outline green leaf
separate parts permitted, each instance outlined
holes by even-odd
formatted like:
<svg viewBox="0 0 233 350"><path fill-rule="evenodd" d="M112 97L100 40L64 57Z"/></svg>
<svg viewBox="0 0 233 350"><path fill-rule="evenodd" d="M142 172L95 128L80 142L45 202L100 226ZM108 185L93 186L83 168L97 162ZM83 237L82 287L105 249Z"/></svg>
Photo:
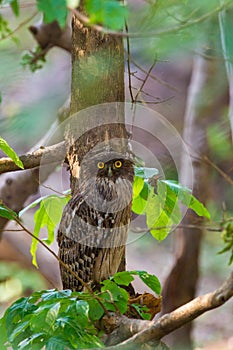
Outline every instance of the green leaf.
<svg viewBox="0 0 233 350"><path fill-rule="evenodd" d="M40 207L34 215L34 219L35 225L34 230L34 234L37 238L42 227L47 227L48 236L46 240L46 244L51 244L54 240L54 231L56 226L60 221L62 214L63 209L65 205L69 200L69 197L52 195L43 199L40 203ZM38 242L35 238L33 238L30 250L32 257L32 261L35 266L38 267L36 259L36 253Z"/></svg>
<svg viewBox="0 0 233 350"><path fill-rule="evenodd" d="M140 279L153 291L159 295L161 294L161 285L158 279L155 275L150 274L147 272L146 271L134 270L135 271L130 271L131 274L139 276Z"/></svg>
<svg viewBox="0 0 233 350"><path fill-rule="evenodd" d="M11 33L11 31L9 27L8 21L4 19L2 15L0 13L0 39L3 39Z"/></svg>
<svg viewBox="0 0 233 350"><path fill-rule="evenodd" d="M1 0L0 2L0 6L1 4L4 5L10 5L10 6L12 10L16 17L17 16L19 15L19 7L18 0Z"/></svg>
<svg viewBox="0 0 233 350"><path fill-rule="evenodd" d="M37 4L38 10L43 12L44 14L44 19L46 23L50 23L57 20L61 27L63 27L66 25L66 21L68 12L66 5L66 0L37 0Z"/></svg>
<svg viewBox="0 0 233 350"><path fill-rule="evenodd" d="M19 7L18 0L12 0L10 3L11 8L13 12L15 15L16 16L20 15L19 14Z"/></svg>
<svg viewBox="0 0 233 350"><path fill-rule="evenodd" d="M10 220L15 220L17 217L17 213L12 210L11 209L6 207L0 202L0 216L6 218Z"/></svg>
<svg viewBox="0 0 233 350"><path fill-rule="evenodd" d="M86 301L82 300L78 300L77 302L76 300L76 311L77 313L76 318L79 325L80 326L84 328L88 326L89 322L89 305Z"/></svg>
<svg viewBox="0 0 233 350"><path fill-rule="evenodd" d="M173 222L167 215L165 212L166 211L161 211L161 213L160 215L154 223L153 226L150 226L150 231L153 237L159 241L161 241L165 239L170 232L172 228ZM148 223L147 224L148 226Z"/></svg>
<svg viewBox="0 0 233 350"><path fill-rule="evenodd" d="M55 303L52 307L51 306L46 316L45 320L46 324L47 324L51 327L55 322L58 316L61 304L59 303L61 302L59 302Z"/></svg>
<svg viewBox="0 0 233 350"><path fill-rule="evenodd" d="M16 324L25 317L28 313L32 312L35 308L29 301L29 297L25 298L25 297L19 299L8 308L4 316L4 317L6 321L6 328L10 335L13 331L15 323Z"/></svg>
<svg viewBox="0 0 233 350"><path fill-rule="evenodd" d="M116 310L113 304L108 302L109 301L114 302L122 314L126 312L128 305L128 293L124 289L117 286L117 284L110 280L105 280L102 282L103 286L102 288L101 286L101 292L107 291L110 293L105 293L101 295L101 297L104 301L104 305L111 311L116 311Z"/></svg>
<svg viewBox="0 0 233 350"><path fill-rule="evenodd" d="M159 180L158 182L160 181L164 183L177 195L179 199L182 203L183 204L194 211L197 215L206 217L206 218L210 219L210 214L203 204L199 201L191 194L191 190L188 188L180 184L176 181L170 180Z"/></svg>
<svg viewBox="0 0 233 350"><path fill-rule="evenodd" d="M141 190L139 195L137 197L133 197L132 210L137 214L141 215L145 213L145 208L146 210L148 196L151 189L151 186L148 185L147 181L144 181L142 190Z"/></svg>
<svg viewBox="0 0 233 350"><path fill-rule="evenodd" d="M128 286L134 279L129 271L121 271L123 272L118 272L113 276L113 280L114 280L116 284L121 285Z"/></svg>
<svg viewBox="0 0 233 350"><path fill-rule="evenodd" d="M28 67L29 68L31 72L35 72L37 70L42 69L46 60L45 55L41 53L43 49L39 46L36 46L38 47L32 49L29 51L24 51L21 57L21 59L20 63L23 67L24 68ZM36 61L35 58L35 57L37 57Z"/></svg>
<svg viewBox="0 0 233 350"><path fill-rule="evenodd" d="M139 196L139 195L143 188L144 184L144 179L138 176L134 176L133 189L133 197L135 197Z"/></svg>
<svg viewBox="0 0 233 350"><path fill-rule="evenodd" d="M20 211L18 215L19 217L23 217L21 216L30 209L36 206L40 203L47 198L51 197L51 195L48 195L41 197L35 200L35 201L31 203ZM68 190L63 192L64 196L62 195L57 197L62 199L63 201L64 199L64 206L70 200L71 196L67 194L71 193L70 192L70 190Z"/></svg>
<svg viewBox="0 0 233 350"><path fill-rule="evenodd" d="M149 179L156 175L160 174L159 173L158 169L154 168L140 167L134 167L134 170L135 176L145 179Z"/></svg>
<svg viewBox="0 0 233 350"><path fill-rule="evenodd" d="M6 345L8 339L6 327L5 323L5 319L3 318L1 319L0 320L0 335L1 333L0 342L0 349L6 350L10 347Z"/></svg>
<svg viewBox="0 0 233 350"><path fill-rule="evenodd" d="M89 305L89 316L92 321L96 321L100 319L104 315L104 311L102 307L101 306L98 301L92 298L90 300L90 297L87 301Z"/></svg>
<svg viewBox="0 0 233 350"><path fill-rule="evenodd" d="M123 28L128 14L128 10L121 1L114 0L85 0L85 8L90 18L90 23L100 23L105 26L114 30L119 30Z"/></svg>
<svg viewBox="0 0 233 350"><path fill-rule="evenodd" d="M162 211L160 204L159 196L154 194L153 191L150 191L148 198L148 200L146 206L145 215L146 213L146 220L148 228L150 228L154 227L161 213L161 209Z"/></svg>
<svg viewBox="0 0 233 350"><path fill-rule="evenodd" d="M147 203L145 199L144 199L140 196L135 197L137 198L133 198L132 209L133 212L139 215L140 215L144 214Z"/></svg>
<svg viewBox="0 0 233 350"><path fill-rule="evenodd" d="M20 334L26 330L26 328L30 326L30 320L28 320L24 322L20 322L19 324L16 324L16 326L12 332L11 333L9 337L10 342L14 342L15 338Z"/></svg>
<svg viewBox="0 0 233 350"><path fill-rule="evenodd" d="M30 209L36 206L43 200L48 197L50 196L47 195L42 197L41 197L37 199L33 202L31 203L20 211L18 215L20 216L18 217L22 217L23 214Z"/></svg>
<svg viewBox="0 0 233 350"><path fill-rule="evenodd" d="M30 349L37 350L42 349L44 344L42 341L44 336L44 333L40 332L41 333L36 333L29 336L31 337L28 337L21 342L18 347L17 350L32 350ZM37 347L35 347L34 343L36 343L40 344L40 348L37 344Z"/></svg>
<svg viewBox="0 0 233 350"><path fill-rule="evenodd" d="M50 337L48 341L46 341L46 350L58 350L71 349L70 346L71 345L69 341L67 340L62 336L52 336L54 337Z"/></svg>
<svg viewBox="0 0 233 350"><path fill-rule="evenodd" d="M15 152L8 144L4 139L0 137L0 148L8 157L12 159L15 164L22 169L24 169L24 166L22 162L19 158L17 154Z"/></svg>
<svg viewBox="0 0 233 350"><path fill-rule="evenodd" d="M173 191L164 182L158 181L157 186L157 190L159 198L162 204L163 210L164 210L166 214L173 223L174 224L178 224L181 220L182 216L181 211L179 205L179 200L177 195L178 194Z"/></svg>
<svg viewBox="0 0 233 350"><path fill-rule="evenodd" d="M72 296L72 291L70 289L58 291L54 289L53 289L51 290L42 291L40 295L42 299L42 300L46 301L50 300L63 299L63 298L65 299Z"/></svg>
<svg viewBox="0 0 233 350"><path fill-rule="evenodd" d="M138 313L142 318L146 320L150 320L151 318L151 314L145 311L149 311L148 307L140 305L141 304L131 304L131 307L134 307Z"/></svg>

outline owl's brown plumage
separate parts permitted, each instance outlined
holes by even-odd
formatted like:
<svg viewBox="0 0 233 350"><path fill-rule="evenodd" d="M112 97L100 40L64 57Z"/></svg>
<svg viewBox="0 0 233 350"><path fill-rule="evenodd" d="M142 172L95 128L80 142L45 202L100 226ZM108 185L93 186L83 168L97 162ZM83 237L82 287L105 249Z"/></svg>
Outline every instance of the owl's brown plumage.
<svg viewBox="0 0 233 350"><path fill-rule="evenodd" d="M78 190L73 196L64 209L58 232L59 255L62 261L75 271L82 280L88 283L93 288L97 287L101 281L116 273L118 270L122 268L121 264L125 254L125 246L131 210L132 194L132 185L134 173L133 169L133 165L131 161L113 153L107 154L100 154L84 159L81 164ZM60 265L63 288L81 291L83 288L82 284L62 266Z"/></svg>

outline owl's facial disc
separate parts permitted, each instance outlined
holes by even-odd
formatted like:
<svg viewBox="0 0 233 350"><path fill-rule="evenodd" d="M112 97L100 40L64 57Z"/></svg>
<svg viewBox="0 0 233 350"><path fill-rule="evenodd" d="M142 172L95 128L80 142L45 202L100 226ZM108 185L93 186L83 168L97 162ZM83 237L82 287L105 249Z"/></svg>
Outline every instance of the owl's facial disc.
<svg viewBox="0 0 233 350"><path fill-rule="evenodd" d="M123 160L117 159L113 159L106 162L100 161L97 163L97 167L103 176L103 174L104 174L109 177L112 177L115 173L115 176L118 172L119 169L122 168L123 164ZM117 173L116 172L117 170Z"/></svg>

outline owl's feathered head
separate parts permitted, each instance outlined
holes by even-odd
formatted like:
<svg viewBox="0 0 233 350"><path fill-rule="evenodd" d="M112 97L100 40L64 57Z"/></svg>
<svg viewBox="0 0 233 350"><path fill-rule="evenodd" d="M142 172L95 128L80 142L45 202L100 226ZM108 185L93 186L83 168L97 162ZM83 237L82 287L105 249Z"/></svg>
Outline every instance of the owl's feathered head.
<svg viewBox="0 0 233 350"><path fill-rule="evenodd" d="M130 158L125 156L122 154L114 152L102 152L104 153L93 154L88 156L84 158L80 166L80 184L90 178L95 179L101 178L105 178L106 180L111 181L115 183L119 177L127 179L132 182L134 174L133 166L133 162Z"/></svg>
<svg viewBox="0 0 233 350"><path fill-rule="evenodd" d="M95 154L84 158L80 166L79 191L84 194L88 202L99 210L104 211L115 211L125 207L132 201L132 187L134 172L133 161L127 157L123 157L125 155L113 152Z"/></svg>

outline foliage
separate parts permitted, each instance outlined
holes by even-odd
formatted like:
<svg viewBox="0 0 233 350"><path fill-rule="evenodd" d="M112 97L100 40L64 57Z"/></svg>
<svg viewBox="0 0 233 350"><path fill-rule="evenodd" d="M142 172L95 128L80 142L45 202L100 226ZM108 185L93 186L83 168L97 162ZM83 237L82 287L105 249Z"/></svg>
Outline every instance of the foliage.
<svg viewBox="0 0 233 350"><path fill-rule="evenodd" d="M20 64L25 68L28 66L32 73L39 69L42 69L45 62L46 62L45 55L44 55L42 50L39 46L29 51L25 51L22 55Z"/></svg>
<svg viewBox="0 0 233 350"><path fill-rule="evenodd" d="M4 205L1 201L0 199L0 216L9 220L15 220L17 217L17 213L12 210Z"/></svg>
<svg viewBox="0 0 233 350"><path fill-rule="evenodd" d="M61 27L64 27L66 23L67 15L68 13L66 5L66 0L49 0L51 1L43 0L37 0L37 4L38 10L40 10L44 15L44 19L46 23L50 23L56 20L57 20Z"/></svg>
<svg viewBox="0 0 233 350"><path fill-rule="evenodd" d="M18 300L9 307L0 321L0 349L6 349L10 346L14 349L20 350L33 349L65 349L90 348L94 346L104 347L95 324L97 320L101 319L105 312L104 308L109 311L119 312L123 314L127 311L129 294L120 285L128 286L133 280L133 275L137 275L149 286L151 286L153 291L157 290L162 291L158 287L159 283L156 277L143 271L135 271L127 272L118 272L112 279L103 281L101 291L93 294L80 292L73 292L70 290L59 291L55 290L45 290L33 293L31 296L22 298ZM148 315L140 305L135 304L134 306L145 319Z"/></svg>
<svg viewBox="0 0 233 350"><path fill-rule="evenodd" d="M146 217L146 221L148 229L156 240L162 240L166 237L173 227L175 225L179 224L182 216L180 211L179 202L194 211L197 215L205 217L209 219L210 215L207 209L192 195L191 190L175 181L169 180L162 180L156 179L156 188L150 184L150 177L158 176L158 170L150 168L151 169L139 167L135 169L135 176L133 188L133 202L132 209L135 213L140 215L144 214Z"/></svg>
<svg viewBox="0 0 233 350"><path fill-rule="evenodd" d="M0 137L0 150L2 150L7 156L11 158L16 165L22 169L24 168L24 166L22 162L19 158L17 154L15 152L4 139Z"/></svg>
<svg viewBox="0 0 233 350"><path fill-rule="evenodd" d="M47 349L66 349L89 348L93 346L97 346L102 347L102 343L97 336L97 332L89 318L89 305L86 301L77 299L77 293L73 293L69 290L59 292L55 290L37 292L33 293L30 297L22 298L18 300L8 308L0 322L1 336L0 344L1 349L7 349L8 345L15 349L21 350L24 349L42 349L44 346Z"/></svg>
<svg viewBox="0 0 233 350"><path fill-rule="evenodd" d="M40 203L39 209L35 212L34 216L34 220L35 224L33 235L38 238L41 228L45 227L47 228L48 236L44 243L51 244L54 240L54 231L56 226L60 221L62 214L63 209L66 204L69 200L71 196L67 196L63 195L61 196L55 195L51 195L43 197L38 199L32 203L22 210L19 214L20 217L29 209L34 207ZM33 259L32 261L35 266L37 266L36 253L38 242L37 238L33 238L30 251Z"/></svg>
<svg viewBox="0 0 233 350"><path fill-rule="evenodd" d="M232 220L227 222L223 225L222 236L222 238L225 244L225 247L218 253L221 254L226 252L230 252L229 264L230 266L233 262L233 224Z"/></svg>
<svg viewBox="0 0 233 350"><path fill-rule="evenodd" d="M0 5L5 5L9 4L12 10L16 17L17 16L19 15L19 4L18 0L0 0Z"/></svg>
<svg viewBox="0 0 233 350"><path fill-rule="evenodd" d="M7 20L1 15L3 14L0 14L0 39L4 39L5 37L11 33L11 31L8 24Z"/></svg>
<svg viewBox="0 0 233 350"><path fill-rule="evenodd" d="M105 27L110 28L115 30L119 30L123 28L128 12L127 8L123 4L122 2L114 0L85 0L85 8L90 17L90 23L102 23Z"/></svg>
<svg viewBox="0 0 233 350"><path fill-rule="evenodd" d="M9 345L14 349L40 349L44 346L48 349L74 349L80 347L103 346L94 323L104 315L104 309L98 301L98 297L108 311L127 312L128 293L120 286L128 286L136 275L157 294L161 294L161 287L157 278L144 271L126 271L117 274L109 280L103 281L101 293L95 293L95 297L88 293L73 293L69 290L61 292L54 290L33 293L30 297L18 300L7 310L4 316L0 321L0 349L6 349ZM138 32L142 35L151 31L158 33L153 37L143 41L146 51L140 41L140 52L148 52L153 58L155 49L163 53L179 46L196 49L197 42L203 43L203 38L206 34L204 28L211 23L205 20L213 17L211 13L217 14L219 7L219 0L212 0L204 1L200 0L188 1L168 0L146 1L142 11L137 11L137 21L131 16L127 6L116 0L85 0L84 5L91 24L96 23L114 30L123 30L125 18L129 18L131 32ZM181 204L195 211L197 215L209 218L209 211L194 197L189 189L174 181L157 179L158 169L136 168L133 190L133 210L136 214L145 215L148 228L155 239L161 240L165 238L174 225L178 224L182 218L180 208ZM35 223L34 234L37 238L41 228L46 226L48 233L46 243L50 244L54 238L54 230L60 219L63 207L70 198L56 195L40 198L20 213L20 217L28 209L40 203L40 207L36 212L34 218ZM43 14L46 22L58 21L61 26L65 27L68 11L66 6L73 7L72 0L37 0L37 7ZM232 75L231 13L225 12L220 14L220 28L223 51L228 77ZM23 54L22 62L24 66L29 65L32 72L41 68L45 59L38 47L34 51ZM226 247L219 253L231 252L229 264L233 262L233 232L232 221L224 224L222 235ZM23 164L15 153L5 141L0 137L0 147L19 167L23 168ZM0 216L12 220L18 220L17 214L0 202ZM7 20L0 14L0 39L8 36L11 32ZM19 0L0 0L0 5L9 5L15 16L19 16ZM35 265L36 259L37 240L33 238L31 251ZM134 306L142 317L146 318L147 310L136 304ZM211 41L214 42L218 29L217 24L211 32ZM216 135L216 130L211 129L208 133ZM228 2L231 7L233 2Z"/></svg>

